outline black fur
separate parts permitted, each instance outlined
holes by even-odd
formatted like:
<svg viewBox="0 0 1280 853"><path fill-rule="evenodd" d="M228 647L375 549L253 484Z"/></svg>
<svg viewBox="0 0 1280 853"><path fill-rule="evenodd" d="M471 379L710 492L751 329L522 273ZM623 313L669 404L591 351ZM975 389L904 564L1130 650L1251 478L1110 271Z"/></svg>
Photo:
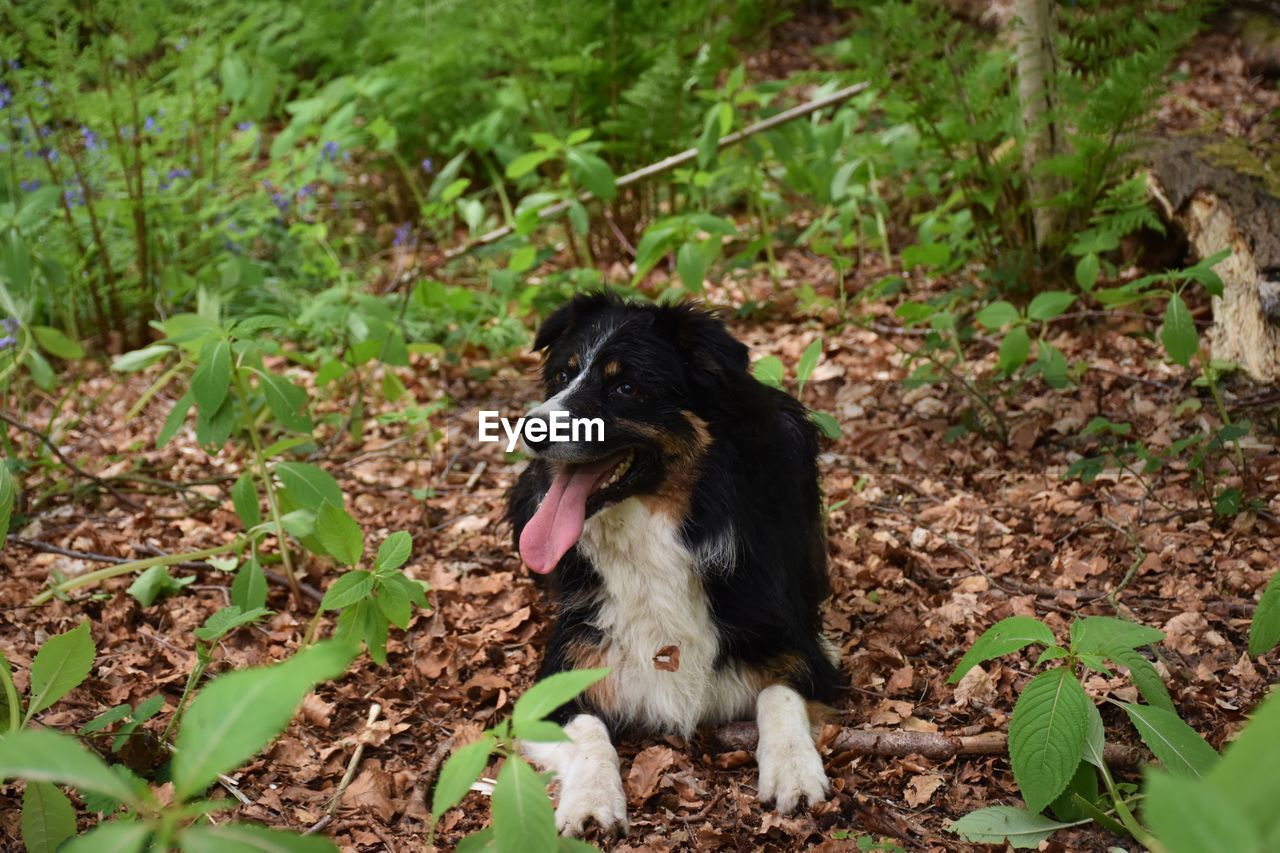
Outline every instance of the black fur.
<svg viewBox="0 0 1280 853"><path fill-rule="evenodd" d="M711 444L701 448L682 526L685 543L692 551L734 532L733 561L704 568L703 581L720 636L721 664L765 668L791 660L785 680L806 698L829 702L840 676L820 647L820 603L830 594L817 465L818 436L803 406L786 393L761 384L749 372L748 351L715 316L693 305L657 306L629 303L607 293L577 296L549 316L536 335L534 347L545 352L544 377L548 398L561 389L555 378L571 357L608 336L592 364L595 372L611 361L622 365L620 375L585 378L573 397L575 410L606 419L606 446L597 455L633 447L637 462L607 502L653 493L688 460L674 460L652 439L655 430L678 445L693 438L689 414L706 423ZM550 576L558 613L539 678L573 666L572 649L602 639L592 623L593 607L571 603L589 601L602 580L576 546L562 558ZM517 540L551 483L551 462L534 458L510 492L508 514ZM557 714L562 723L579 710L609 715L583 699ZM638 390L634 398L615 393L620 381ZM645 435L627 431L628 423L645 425ZM587 504L589 514L600 510L603 500Z"/></svg>

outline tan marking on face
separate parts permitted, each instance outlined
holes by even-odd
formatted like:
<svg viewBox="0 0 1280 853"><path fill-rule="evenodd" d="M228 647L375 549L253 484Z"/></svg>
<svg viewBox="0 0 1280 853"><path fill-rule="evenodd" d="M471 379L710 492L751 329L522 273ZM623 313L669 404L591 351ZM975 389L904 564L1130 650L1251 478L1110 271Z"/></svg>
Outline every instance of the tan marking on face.
<svg viewBox="0 0 1280 853"><path fill-rule="evenodd" d="M626 427L653 440L661 446L668 466L666 477L655 493L637 497L652 512L665 514L670 518L678 521L686 515L702 460L711 444L711 438L707 423L692 413L686 412L684 416L691 428L691 435L683 436L671 434L653 426L628 422Z"/></svg>
<svg viewBox="0 0 1280 853"><path fill-rule="evenodd" d="M567 365L568 367L575 370L579 368L581 361L579 355L575 353L568 358Z"/></svg>
<svg viewBox="0 0 1280 853"><path fill-rule="evenodd" d="M604 368L604 375L611 378L620 374L622 367L619 361L614 360L607 363Z"/></svg>

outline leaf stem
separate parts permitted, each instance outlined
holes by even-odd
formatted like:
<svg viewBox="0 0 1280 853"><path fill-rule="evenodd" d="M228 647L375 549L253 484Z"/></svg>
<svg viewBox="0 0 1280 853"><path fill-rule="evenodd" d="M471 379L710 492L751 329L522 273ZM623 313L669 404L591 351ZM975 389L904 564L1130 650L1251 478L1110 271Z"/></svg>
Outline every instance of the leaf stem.
<svg viewBox="0 0 1280 853"><path fill-rule="evenodd" d="M9 725L7 731L12 732L17 730L20 726L20 707L17 692L7 665L0 667L0 681L3 685L9 712Z"/></svg>
<svg viewBox="0 0 1280 853"><path fill-rule="evenodd" d="M31 604L36 605L43 604L59 593L64 593L87 586L91 586L107 579L145 570L157 566L165 566L202 559L231 551L238 550L244 543L246 537L238 537L232 542L191 552L162 555L115 565L69 579L46 590L32 599Z"/></svg>

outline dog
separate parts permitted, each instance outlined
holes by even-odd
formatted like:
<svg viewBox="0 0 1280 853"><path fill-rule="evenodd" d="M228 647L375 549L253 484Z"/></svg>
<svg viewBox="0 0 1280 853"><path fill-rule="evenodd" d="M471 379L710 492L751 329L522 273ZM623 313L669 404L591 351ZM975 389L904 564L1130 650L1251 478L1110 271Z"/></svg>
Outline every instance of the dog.
<svg viewBox="0 0 1280 853"><path fill-rule="evenodd" d="M715 315L692 303L659 306L626 301L606 291L577 295L548 316L536 334L533 349L543 354L544 401L526 416L526 423L569 416L604 421L603 440L540 441L526 428L524 445L532 458L509 493L508 514L520 556L533 572L548 575L557 613L538 678L571 669L608 667L611 674L550 716L569 734L571 742L522 744L525 755L558 775L561 790L555 818L559 831L580 835L592 820L609 834L627 831L626 801L613 736L629 730L688 736L700 725L754 717L758 724L759 798L784 813L825 800L831 788L810 728L810 703L829 703L838 684L838 653L821 633L820 603L829 595L824 525L817 465L818 435L800 402L752 377L746 348Z"/></svg>

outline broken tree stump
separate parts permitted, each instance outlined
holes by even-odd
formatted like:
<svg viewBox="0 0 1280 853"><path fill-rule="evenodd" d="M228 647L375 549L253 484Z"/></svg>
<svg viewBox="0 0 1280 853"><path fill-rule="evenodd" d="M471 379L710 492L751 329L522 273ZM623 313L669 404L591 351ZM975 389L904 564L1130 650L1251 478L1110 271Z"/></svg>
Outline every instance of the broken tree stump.
<svg viewBox="0 0 1280 853"><path fill-rule="evenodd" d="M1150 149L1150 189L1165 219L1185 233L1191 253L1199 260L1229 248L1232 254L1214 268L1223 281L1224 295L1213 299L1214 324L1209 337L1212 357L1236 363L1253 379L1269 383L1280 379L1280 146L1266 159L1249 150L1242 141L1222 137L1182 137L1157 141Z"/></svg>

